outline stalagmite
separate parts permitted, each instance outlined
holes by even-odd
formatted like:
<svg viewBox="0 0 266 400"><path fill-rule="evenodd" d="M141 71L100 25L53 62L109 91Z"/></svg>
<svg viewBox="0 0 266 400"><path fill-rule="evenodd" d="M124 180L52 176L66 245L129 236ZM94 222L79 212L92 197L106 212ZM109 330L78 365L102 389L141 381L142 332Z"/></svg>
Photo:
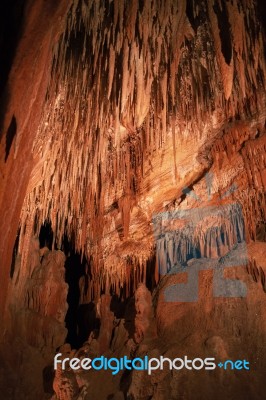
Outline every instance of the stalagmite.
<svg viewBox="0 0 266 400"><path fill-rule="evenodd" d="M156 337L156 328L154 324L153 313L153 309L151 295L147 288L146 288L144 284L139 284L136 290L135 295L136 318L135 319L135 333L134 338L136 343L140 343L145 339L150 339Z"/></svg>

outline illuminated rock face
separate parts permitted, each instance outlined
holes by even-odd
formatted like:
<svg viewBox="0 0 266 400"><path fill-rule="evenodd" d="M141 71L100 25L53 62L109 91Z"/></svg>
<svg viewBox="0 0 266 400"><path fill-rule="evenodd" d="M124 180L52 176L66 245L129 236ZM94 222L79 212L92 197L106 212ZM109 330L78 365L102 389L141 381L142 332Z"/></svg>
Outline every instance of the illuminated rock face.
<svg viewBox="0 0 266 400"><path fill-rule="evenodd" d="M43 102L41 119L31 144L34 161L20 218L20 224L25 235L20 237L19 251L22 255L22 264L26 262L27 238L34 230L38 231L45 220L51 221L55 241L59 247L65 232L74 240L76 249L82 251L92 262L92 277L87 298L97 297L102 285L118 293L121 286L128 291L132 285L129 263L141 271L132 288L145 276L145 266L153 251L153 239L151 222L153 214L181 201L182 189L186 186L192 187L208 170L216 175L213 195L226 191L233 183L237 185L242 199L237 199L243 206L250 237L254 236L254 222L264 218L265 160L265 138L264 134L265 104L264 82L265 66L262 29L258 22L258 11L255 4L222 3L209 1L205 4L174 2L143 3L118 1L108 2L74 1L66 18L64 32L54 47L47 92ZM19 140L19 132L14 148L16 157Z"/></svg>
<svg viewBox="0 0 266 400"><path fill-rule="evenodd" d="M66 288L63 275L64 254L59 251L40 249L36 239L44 222L49 220L53 233L53 247L59 249L67 236L77 252L81 252L89 262L79 286L81 306L93 301L102 311L100 339L92 339L92 346L106 350L111 339L114 314L109 297L110 292L124 300L132 296L140 283L146 283L150 290L158 287L152 295L159 299L154 311L149 309L149 317L131 318L131 340L138 338L130 348L137 352L136 346L147 330L155 342L154 320L148 328L146 323L155 318L159 335L169 335L176 326L176 317L187 316L186 334L192 335L194 312L199 314L199 347L209 338L202 333L212 312L219 313L217 303L199 304L191 314L189 305L174 306L168 303L165 308L165 320L161 314L163 285L174 277L162 277L161 263L171 262L173 249L178 249L178 261L189 261L191 242L202 256L214 258L224 255L237 244L236 233L239 228L247 241L249 264L239 275L247 280L251 293L247 313L239 323L250 317L252 310L264 304L265 276L265 203L266 169L264 34L257 1L136 1L115 0L111 1L73 0L47 5L26 3L24 33L19 43L7 86L9 95L5 100L0 152L0 232L0 277L4 287L0 295L1 318L11 338L15 335L13 326L15 321L27 345L47 348L47 358L65 340ZM192 240L183 236L184 228L182 220L178 221L174 241L158 242L154 220L159 213L188 212L195 209L209 210L212 206L222 210L241 208L241 215L228 220L226 211L215 219L205 217L194 231ZM177 387L166 395L166 387L147 382L147 396L161 397L153 391L156 385L162 389L163 396L182 394ZM134 397L139 399L142 385L134 374L135 387L127 388ZM208 296L208 280L201 290L203 298ZM48 333L46 322L50 317L56 320ZM69 393L76 393L76 383L69 383ZM121 327L116 343L127 335ZM261 341L265 328L262 322L258 329ZM251 322L247 326L244 336L253 329ZM19 227L18 235L12 264L12 252ZM226 327L230 318L227 314L222 321ZM29 330L33 324L41 335ZM212 326L210 336L218 336ZM256 299L256 287L261 292ZM164 350L156 343L159 352Z"/></svg>

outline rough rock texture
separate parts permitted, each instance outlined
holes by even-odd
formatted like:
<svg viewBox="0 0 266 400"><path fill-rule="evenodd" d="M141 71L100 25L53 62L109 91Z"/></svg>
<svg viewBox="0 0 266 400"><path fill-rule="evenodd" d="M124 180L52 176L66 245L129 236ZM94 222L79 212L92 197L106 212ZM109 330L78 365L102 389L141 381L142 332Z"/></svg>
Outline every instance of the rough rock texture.
<svg viewBox="0 0 266 400"><path fill-rule="evenodd" d="M83 306L90 305L100 321L99 331L91 326L87 341L79 351L67 349L66 354L107 354L125 355L194 354L200 356L215 351L219 357L247 357L256 367L256 374L225 377L222 371L209 375L161 372L151 377L139 372L114 377L104 371L77 374L58 370L54 383L55 399L120 399L127 392L132 399L219 398L216 385L228 390L227 397L263 398L262 378L265 336L265 254L266 226L265 37L260 2L249 0L174 1L170 0L78 0L54 2L27 0L25 6L22 29L1 107L0 166L0 305L2 382L5 398L31 399L51 397L53 375L49 370L52 354L64 343L67 331L64 326L67 294L63 266L68 253L63 245L66 240L88 261L80 281L78 302ZM231 258L235 260L245 252L247 260L225 271L232 279L246 283L247 297L215 298L211 294L215 281L215 269ZM199 302L166 302L164 296L172 284L184 284L193 270L199 273ZM40 248L38 236L44 223L50 223L53 237L51 248ZM114 307L113 302L118 297L122 303ZM132 310L133 295L136 303Z"/></svg>
<svg viewBox="0 0 266 400"><path fill-rule="evenodd" d="M50 251L46 248L39 250L39 239L31 238L26 270L22 270L21 259L17 257L12 281L8 289L9 297L7 301L9 306L5 324L5 330L0 341L0 359L3 363L1 370L3 380L0 384L2 394L9 398L25 399L30 398L43 398L43 378L42 374L47 366L52 362L55 349L64 343L67 333L64 322L66 311L68 306L66 301L68 288L64 280L64 271L65 255L60 251Z"/></svg>
<svg viewBox="0 0 266 400"><path fill-rule="evenodd" d="M4 282L0 297L0 305L2 312L5 304L7 283L12 257L12 252L18 228L21 211L31 172L36 162L35 155L31 152L32 144L39 126L51 67L52 50L54 42L58 40L58 36L63 26L63 18L69 6L68 2L47 2L30 0L25 2L24 19L22 26L21 37L14 57L13 64L1 103L1 131L0 136L1 140L0 153L0 202L1 212L0 229L1 233L0 256L1 263L0 278Z"/></svg>
<svg viewBox="0 0 266 400"><path fill-rule="evenodd" d="M208 169L217 175L213 190L215 194L228 189L233 182L239 187L239 201L244 207L250 235L254 234L254 216L256 222L265 216L262 208L253 210L253 202L263 204L265 184L265 65L262 29L258 23L257 9L252 2L230 3L208 1L186 7L185 2L176 3L171 1L145 2L141 5L136 1L99 2L75 0L68 14L66 28L54 50L51 73L41 120L32 143L32 153L38 160L32 170L21 214L20 224L25 234L33 232L35 222L37 231L45 220L51 221L55 241L59 247L65 233L75 241L76 249L85 253L92 266L89 298L97 298L102 285L119 293L121 286L127 292L145 277L145 265L152 253L153 239L151 221L154 213L162 211L166 204L179 203L183 187L194 185ZM23 260L28 247L21 234L19 249Z"/></svg>
<svg viewBox="0 0 266 400"><path fill-rule="evenodd" d="M99 308L99 317L102 323L101 324L100 330L98 338L99 346L98 352L101 354L105 352L110 346L113 329L114 315L114 313L110 310L111 300L111 296L103 295L100 299L99 304L98 302Z"/></svg>
<svg viewBox="0 0 266 400"><path fill-rule="evenodd" d="M238 279L245 282L248 288L247 298L226 299L213 297L212 288L212 275L207 270L199 276L199 301L191 303L177 302L165 302L165 290L180 280L181 276L176 274L167 274L161 281L153 296L153 302L148 305L149 291L142 285L137 289L135 300L136 312L142 303L142 313L149 316L155 312L156 319L144 318L150 323L142 323L142 327L153 331L153 335L146 335L139 339L139 318L132 319L130 307L126 308L124 318L116 322L110 348L103 353L107 357L120 357L126 355L130 357L164 357L172 359L186 355L190 358L214 356L216 360L237 359L248 359L253 371L224 371L219 369L211 373L204 371L168 371L167 369L154 371L150 377L146 371L134 371L128 375L120 373L112 378L110 371L80 371L76 372L69 370L65 372L64 385L60 385L61 373L56 374L54 385L61 392L66 387L78 387L78 392L74 395L66 395L62 398L67 400L96 398L103 399L124 399L122 393L127 394L127 398L139 400L158 399L175 399L179 398L190 399L215 398L219 399L228 398L261 399L264 393L265 345L265 320L264 316L265 294L262 289L246 272L246 267L237 266L228 270L227 277ZM78 358L99 356L99 350L95 355L95 343L88 341L79 350L63 355ZM61 398L58 394L54 399ZM131 335L132 327L135 332Z"/></svg>
<svg viewBox="0 0 266 400"><path fill-rule="evenodd" d="M136 311L135 324L135 333L134 338L136 343L140 343L144 338L156 336L156 328L154 322L154 314L152 305L152 301L151 294L144 284L139 284L139 285L135 293L135 307Z"/></svg>

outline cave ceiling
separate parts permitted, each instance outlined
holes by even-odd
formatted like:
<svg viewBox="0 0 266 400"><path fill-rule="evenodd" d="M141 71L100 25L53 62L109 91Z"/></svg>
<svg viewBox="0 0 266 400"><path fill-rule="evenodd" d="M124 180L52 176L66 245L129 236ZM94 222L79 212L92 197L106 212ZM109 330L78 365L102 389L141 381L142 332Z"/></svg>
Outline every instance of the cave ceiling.
<svg viewBox="0 0 266 400"><path fill-rule="evenodd" d="M233 185L237 187L232 199L242 205L248 237L254 240L257 224L265 220L266 159L265 154L265 76L264 37L255 2L247 0L219 1L215 0L186 2L165 0L128 2L123 0L103 1L75 0L67 5L62 4L57 17L53 9L53 21L61 21L52 31L41 36L42 57L28 54L27 61L32 64L31 89L16 100L14 87L20 79L12 71L10 77L10 101L4 127L18 131L10 148L2 146L1 208L12 198L11 207L15 227L10 234L10 243L14 243L16 231L20 227L19 251L22 265L26 265L29 256L30 238L39 233L42 225L49 220L54 234L54 245L60 248L64 234L91 263L91 287L89 296L96 296L102 287L111 288L118 293L121 286L135 285L144 278L147 262L154 254L153 216L160 212L197 207L195 198L184 195L184 187L193 188L201 199L201 205L210 204L204 178L207 172L213 175L212 202ZM8 253L5 259L11 261L12 245L10 249L1 248L2 253ZM13 189L9 188L8 172L13 169ZM23 191L17 183L19 179L24 182ZM33 50L38 47L37 42L32 43Z"/></svg>

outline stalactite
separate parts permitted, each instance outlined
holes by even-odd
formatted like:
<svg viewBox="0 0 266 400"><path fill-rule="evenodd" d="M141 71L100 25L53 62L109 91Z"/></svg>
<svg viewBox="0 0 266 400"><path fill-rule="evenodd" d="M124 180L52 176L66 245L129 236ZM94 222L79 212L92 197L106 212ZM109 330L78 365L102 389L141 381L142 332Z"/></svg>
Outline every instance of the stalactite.
<svg viewBox="0 0 266 400"><path fill-rule="evenodd" d="M199 142L207 129L203 129L205 121L218 119L213 124L219 126L219 120L228 120L238 114L244 116L255 115L259 105L254 95L254 87L259 94L264 86L265 67L262 33L258 27L252 25L252 41L249 35L249 19L254 18L253 4L239 4L235 1L225 3L225 13L229 15L232 51L230 62L226 62L220 35L219 8L214 11L215 1L209 0L207 4L193 2L191 21L186 14L185 2L173 2L164 0L139 2L78 0L74 0L66 21L66 29L54 49L53 64L42 121L33 148L33 153L38 159L30 181L21 216L21 230L20 251L26 258L27 250L27 232L33 232L33 223L37 222L37 233L45 220L51 220L55 243L60 247L63 235L74 236L76 250L92 259L92 280L96 284L90 286L88 298L96 298L107 283L118 293L125 283L127 293L145 277L145 264L152 253L150 244L146 251L136 252L136 258L131 266L134 273L133 279L129 278L125 253L114 259L106 252L103 238L107 233L106 224L115 226L115 239L126 243L130 238L130 227L133 209L140 191L139 179L150 166L153 152L163 150L169 134L172 135L172 152L174 156L175 180L178 181L177 166L177 147L181 140L186 141L192 134ZM243 149L247 158L256 156L265 164L263 151L251 146ZM222 143L216 140L213 148L223 148L230 158L230 146L235 145L230 137ZM263 182L254 164L248 178ZM198 235L200 243L212 241L213 231L209 238ZM232 241L232 233L224 226L230 245ZM215 110L222 110L221 115L213 116ZM187 250L180 245L183 256ZM245 6L250 12L246 19ZM110 212L110 204L117 204ZM249 60L248 54L253 54L253 59Z"/></svg>
<svg viewBox="0 0 266 400"><path fill-rule="evenodd" d="M255 282L260 283L265 293L266 291L265 272L263 268L258 265L256 260L255 258L251 258L251 259L247 265L247 271L252 277Z"/></svg>
<svg viewBox="0 0 266 400"><path fill-rule="evenodd" d="M223 256L229 252L239 243L245 242L245 233L244 220L241 208L238 204L231 204L220 207L211 207L204 209L195 209L177 213L176 218L184 221L184 225L177 229L171 230L169 223L158 229L157 234L157 254L160 274L164 275L174 268L178 268L186 265L187 261L192 258L210 258L217 259Z"/></svg>

